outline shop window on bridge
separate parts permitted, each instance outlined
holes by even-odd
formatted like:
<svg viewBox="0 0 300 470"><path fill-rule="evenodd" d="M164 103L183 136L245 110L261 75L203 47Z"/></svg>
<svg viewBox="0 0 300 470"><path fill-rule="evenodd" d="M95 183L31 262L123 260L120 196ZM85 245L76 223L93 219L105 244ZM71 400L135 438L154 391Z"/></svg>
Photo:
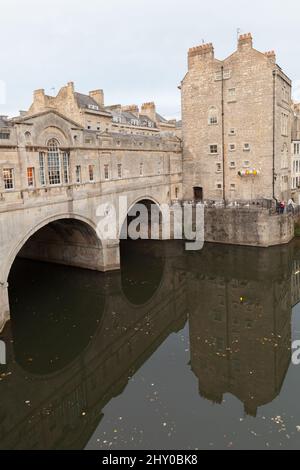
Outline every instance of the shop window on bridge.
<svg viewBox="0 0 300 470"><path fill-rule="evenodd" d="M4 189L8 190L13 189L14 189L14 170L11 168L5 168L3 169L3 173Z"/></svg>
<svg viewBox="0 0 300 470"><path fill-rule="evenodd" d="M35 183L35 175L34 168L32 167L28 167L27 170L27 179L28 187L34 187Z"/></svg>
<svg viewBox="0 0 300 470"><path fill-rule="evenodd" d="M40 153L39 156L39 168L40 182L41 186L45 186L46 184L45 166L45 155L44 153Z"/></svg>
<svg viewBox="0 0 300 470"><path fill-rule="evenodd" d="M77 184L81 183L82 178L81 175L81 167L82 166L78 165L76 167L76 183L79 183Z"/></svg>
<svg viewBox="0 0 300 470"><path fill-rule="evenodd" d="M60 157L59 146L56 139L51 139L48 143L48 172L49 184L52 185L57 185L61 184L61 180Z"/></svg>
<svg viewBox="0 0 300 470"><path fill-rule="evenodd" d="M70 178L69 173L69 169L70 163L69 165L70 158L69 153L65 152L63 155L63 174L64 182L65 184L69 184Z"/></svg>
<svg viewBox="0 0 300 470"><path fill-rule="evenodd" d="M94 165L89 165L88 169L89 173L89 180L90 182L94 182Z"/></svg>

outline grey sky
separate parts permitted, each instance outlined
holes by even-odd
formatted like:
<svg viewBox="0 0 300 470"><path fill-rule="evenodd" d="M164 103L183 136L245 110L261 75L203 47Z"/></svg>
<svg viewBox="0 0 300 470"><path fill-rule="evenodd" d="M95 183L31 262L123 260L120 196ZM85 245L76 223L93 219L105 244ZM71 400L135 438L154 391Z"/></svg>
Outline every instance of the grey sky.
<svg viewBox="0 0 300 470"><path fill-rule="evenodd" d="M0 55L0 80L6 82L7 92L6 104L0 106L0 114L14 114L30 105L33 89L43 88L51 94L69 81L74 81L77 90L83 92L98 88L104 88L106 104L139 104L146 101L155 101L160 112L168 117L178 117L180 113L180 95L177 87L186 72L186 57L188 48L200 44L202 40L214 43L216 56L221 59L230 54L236 46L236 29L241 28L242 32L253 32L255 48L263 51L276 49L278 63L293 80L300 78L299 31L300 4L294 0L217 0L213 1L191 0L38 0L10 0L1 4L0 28L2 43Z"/></svg>

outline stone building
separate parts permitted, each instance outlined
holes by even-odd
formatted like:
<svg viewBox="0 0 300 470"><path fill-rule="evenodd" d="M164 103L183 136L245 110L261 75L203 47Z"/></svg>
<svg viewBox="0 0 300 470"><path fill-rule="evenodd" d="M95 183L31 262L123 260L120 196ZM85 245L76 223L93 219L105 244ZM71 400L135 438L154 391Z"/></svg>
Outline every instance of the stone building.
<svg viewBox="0 0 300 470"><path fill-rule="evenodd" d="M292 164L291 170L292 172L291 178L291 182L292 196L294 200L297 204L300 204L300 103L293 104L292 110L293 112L292 138L291 150Z"/></svg>
<svg viewBox="0 0 300 470"><path fill-rule="evenodd" d="M181 84L182 93L184 198L189 199L195 197L199 199L237 201L241 200L254 201L263 199L274 200L287 200L290 196L291 161L290 156L291 128L291 81L277 64L274 51L262 53L253 48L251 33L239 36L237 50L223 61L215 58L213 44L204 44L189 50L188 57L188 71Z"/></svg>

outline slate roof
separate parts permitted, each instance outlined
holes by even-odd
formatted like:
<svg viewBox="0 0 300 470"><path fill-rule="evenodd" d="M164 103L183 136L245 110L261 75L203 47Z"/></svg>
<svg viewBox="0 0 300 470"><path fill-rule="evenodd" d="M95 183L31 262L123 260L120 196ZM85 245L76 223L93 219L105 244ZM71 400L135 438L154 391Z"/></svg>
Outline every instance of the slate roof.
<svg viewBox="0 0 300 470"><path fill-rule="evenodd" d="M97 111L110 115L111 113L107 111L104 107L99 105L93 98L88 95L87 95L80 93L76 92L74 93L78 106L81 108L85 109L89 109L89 106L95 106L99 109L93 111Z"/></svg>

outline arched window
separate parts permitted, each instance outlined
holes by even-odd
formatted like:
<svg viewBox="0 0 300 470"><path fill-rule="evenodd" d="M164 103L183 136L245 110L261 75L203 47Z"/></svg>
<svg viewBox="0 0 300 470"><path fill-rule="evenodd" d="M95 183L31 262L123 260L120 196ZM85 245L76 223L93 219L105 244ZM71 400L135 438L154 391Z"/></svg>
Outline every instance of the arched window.
<svg viewBox="0 0 300 470"><path fill-rule="evenodd" d="M57 140L55 139L51 139L48 143L48 172L49 184L52 185L56 185L61 184L61 170L60 157L59 144Z"/></svg>
<svg viewBox="0 0 300 470"><path fill-rule="evenodd" d="M209 125L214 125L218 124L218 112L216 107L212 106L213 107L210 107L208 115L208 121Z"/></svg>

